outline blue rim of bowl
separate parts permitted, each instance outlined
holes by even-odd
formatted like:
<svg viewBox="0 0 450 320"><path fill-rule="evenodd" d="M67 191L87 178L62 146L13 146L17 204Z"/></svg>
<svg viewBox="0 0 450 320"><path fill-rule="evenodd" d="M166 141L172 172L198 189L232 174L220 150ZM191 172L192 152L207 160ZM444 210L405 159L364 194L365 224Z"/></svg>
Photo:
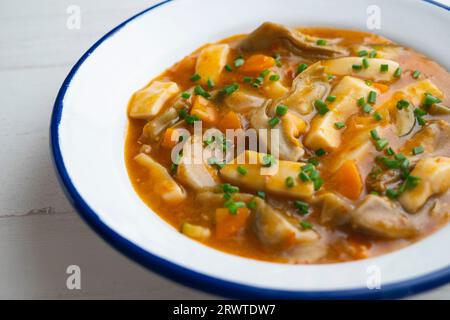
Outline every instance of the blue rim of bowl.
<svg viewBox="0 0 450 320"><path fill-rule="evenodd" d="M271 289L246 285L217 278L200 273L181 266L146 251L120 235L101 221L97 215L80 195L71 180L64 163L59 143L59 126L63 109L63 100L69 86L81 65L98 46L131 21L173 0L166 0L151 7L133 16L110 31L94 44L79 60L74 66L64 81L56 98L52 114L50 128L50 146L53 157L53 162L57 172L59 180L69 200L86 223L93 229L105 240L116 249L136 262L161 275L185 285L191 287L220 296L239 299L366 299L390 299L403 297L425 291L445 284L450 281L450 266L420 277L387 285L378 290L372 290L365 288L323 291L294 291ZM421 0L449 11L450 7L432 0Z"/></svg>

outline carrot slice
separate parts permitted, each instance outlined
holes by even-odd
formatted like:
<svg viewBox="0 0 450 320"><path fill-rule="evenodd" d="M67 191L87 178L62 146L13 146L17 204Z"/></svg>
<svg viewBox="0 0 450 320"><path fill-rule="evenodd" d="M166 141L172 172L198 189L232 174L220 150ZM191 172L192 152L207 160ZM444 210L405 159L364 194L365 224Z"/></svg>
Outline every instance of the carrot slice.
<svg viewBox="0 0 450 320"><path fill-rule="evenodd" d="M215 215L216 229L216 238L220 239L224 239L236 236L246 225L248 219L250 215L250 210L247 208L239 208L235 215L230 214L228 208L218 208Z"/></svg>
<svg viewBox="0 0 450 320"><path fill-rule="evenodd" d="M256 54L251 56L246 60L244 64L240 69L240 71L250 73L257 73L270 68L274 66L275 64L275 59L269 56L268 56L261 54Z"/></svg>
<svg viewBox="0 0 450 320"><path fill-rule="evenodd" d="M161 146L164 148L168 149L172 149L179 141L180 134L179 133L175 128L168 128L165 132L163 138L161 142Z"/></svg>
<svg viewBox="0 0 450 320"><path fill-rule="evenodd" d="M381 83L373 83L372 86L376 88L382 93L384 93L388 91L389 90L389 86Z"/></svg>
<svg viewBox="0 0 450 320"><path fill-rule="evenodd" d="M205 123L213 126L217 124L218 118L218 112L216 106L214 105L209 101L201 96L195 96L192 109L191 110L191 115L195 115L197 116Z"/></svg>
<svg viewBox="0 0 450 320"><path fill-rule="evenodd" d="M332 178L335 190L344 196L352 200L356 200L359 198L363 188L363 184L359 170L354 160L348 160L340 167Z"/></svg>
<svg viewBox="0 0 450 320"><path fill-rule="evenodd" d="M227 131L225 130L227 129L241 129L242 125L241 120L238 114L232 111L230 111L221 119L218 125L218 128L223 132Z"/></svg>

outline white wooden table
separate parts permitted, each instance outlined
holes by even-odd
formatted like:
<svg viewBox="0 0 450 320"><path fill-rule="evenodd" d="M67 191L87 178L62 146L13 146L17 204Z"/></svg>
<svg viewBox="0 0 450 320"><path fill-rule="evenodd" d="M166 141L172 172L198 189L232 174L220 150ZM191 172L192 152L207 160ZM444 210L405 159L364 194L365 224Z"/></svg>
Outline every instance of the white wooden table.
<svg viewBox="0 0 450 320"><path fill-rule="evenodd" d="M209 299L215 297L176 284L142 268L113 249L88 228L71 207L60 189L53 169L49 152L48 132L50 116L56 94L62 82L73 64L98 38L125 19L157 2L140 0L92 0L2 0L0 4L0 215L0 299L15 298L31 299L62 298L66 299L77 298L119 299L123 298L146 299ZM70 265L78 265L81 269L81 290L69 290L66 286L66 268ZM69 16L66 9L75 4L81 11L81 29L69 29L66 24ZM417 296L421 298L450 299L450 285ZM442 0L449 5L450 0Z"/></svg>

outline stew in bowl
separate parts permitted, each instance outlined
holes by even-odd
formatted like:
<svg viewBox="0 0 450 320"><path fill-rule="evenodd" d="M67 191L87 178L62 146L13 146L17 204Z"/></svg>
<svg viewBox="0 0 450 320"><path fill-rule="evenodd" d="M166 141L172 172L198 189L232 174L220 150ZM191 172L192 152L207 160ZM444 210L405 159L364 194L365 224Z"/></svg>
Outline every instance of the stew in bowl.
<svg viewBox="0 0 450 320"><path fill-rule="evenodd" d="M132 96L128 107L129 125L125 149L125 157L129 176L136 191L146 204L183 234L222 251L250 258L284 263L301 264L342 262L372 257L408 246L443 226L448 221L450 210L450 115L450 74L436 62L411 49L374 34L348 30L315 27L293 29L267 21L248 35L236 35L213 44L206 44L171 67Z"/></svg>

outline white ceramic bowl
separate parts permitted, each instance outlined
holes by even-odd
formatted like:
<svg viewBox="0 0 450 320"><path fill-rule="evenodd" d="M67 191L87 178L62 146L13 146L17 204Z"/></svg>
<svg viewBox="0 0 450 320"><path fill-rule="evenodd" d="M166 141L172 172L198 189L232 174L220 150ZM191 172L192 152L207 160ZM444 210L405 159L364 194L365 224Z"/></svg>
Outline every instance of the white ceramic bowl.
<svg viewBox="0 0 450 320"><path fill-rule="evenodd" d="M378 257L354 262L320 265L289 265L263 262L230 255L195 242L180 234L147 207L134 191L128 177L124 161L124 142L127 125L126 106L132 93L168 67L206 42L213 42L237 33L249 32L262 22L268 20L294 26L315 25L366 30L367 8L372 4L371 0L341 0L337 1L317 0L233 0L221 1L199 0L165 1L137 15L117 27L97 42L77 63L64 82L56 100L51 123L51 144L55 165L70 200L91 227L120 251L149 268L179 282L224 296L244 298L388 298L404 296L443 284L450 280L450 225L421 241L404 249ZM448 31L450 27L450 13L448 8L424 1L398 0L376 0L377 5L381 11L381 29L376 32L402 44L412 47L436 60L449 70L450 66ZM379 277L382 289L368 289L367 285Z"/></svg>

